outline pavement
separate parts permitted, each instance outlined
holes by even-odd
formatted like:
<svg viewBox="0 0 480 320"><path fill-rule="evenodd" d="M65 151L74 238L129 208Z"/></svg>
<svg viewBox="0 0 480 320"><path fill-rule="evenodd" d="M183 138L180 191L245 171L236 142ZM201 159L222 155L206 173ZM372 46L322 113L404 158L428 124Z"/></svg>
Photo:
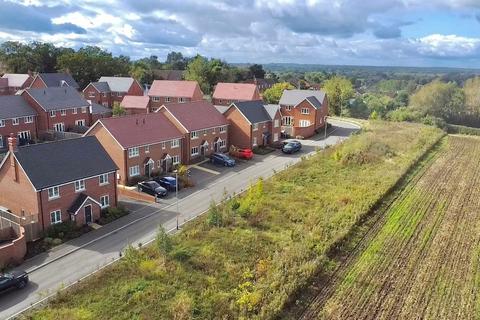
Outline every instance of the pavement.
<svg viewBox="0 0 480 320"><path fill-rule="evenodd" d="M0 295L0 319L12 318L32 307L39 306L60 290L64 290L118 260L122 251L129 245L135 246L147 244L153 240L160 224L170 232L177 232L177 221L180 226L205 212L212 201L221 202L225 194L238 194L247 189L251 183L261 178L267 178L300 160L302 156L307 156L328 145L334 145L346 139L359 128L357 124L336 120L329 120L332 126L326 139L320 134L308 140L303 140L301 152L291 155L282 154L279 150L266 155L255 155L254 159L237 161L237 165L232 168L219 167L206 163L191 167L191 178L195 183L195 187L181 190L177 202L174 193L163 199L158 203L146 203L125 199L120 200L132 213L102 227L85 234L64 244L58 246L47 252L38 255L24 262L18 269L26 270L29 274L30 284L22 290L13 290Z"/></svg>

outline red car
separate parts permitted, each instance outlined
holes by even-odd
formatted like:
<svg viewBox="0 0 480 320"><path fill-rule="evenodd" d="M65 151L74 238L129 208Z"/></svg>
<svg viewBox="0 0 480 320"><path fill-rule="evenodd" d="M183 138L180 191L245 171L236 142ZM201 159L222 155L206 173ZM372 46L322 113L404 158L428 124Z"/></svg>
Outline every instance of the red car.
<svg viewBox="0 0 480 320"><path fill-rule="evenodd" d="M231 150L230 154L235 157L238 158L249 160L253 158L253 153L251 149L243 149L237 148L233 150Z"/></svg>

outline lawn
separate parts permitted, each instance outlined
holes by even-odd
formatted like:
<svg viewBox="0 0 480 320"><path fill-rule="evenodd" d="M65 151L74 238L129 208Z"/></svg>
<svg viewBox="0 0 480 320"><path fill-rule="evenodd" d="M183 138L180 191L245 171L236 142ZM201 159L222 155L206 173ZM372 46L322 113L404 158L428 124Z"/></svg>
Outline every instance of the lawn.
<svg viewBox="0 0 480 320"><path fill-rule="evenodd" d="M243 196L229 200L219 207L213 206L206 215L186 226L181 233L167 239L162 236L151 246L138 251L128 249L124 259L70 290L63 292L44 308L33 312L25 317L36 319L269 319L275 317L294 293L305 285L315 273L333 266L325 253L346 236L353 226L359 222L423 154L443 136L443 132L437 129L416 124L373 122L366 125L362 132L338 146L319 153L276 175L271 179L257 183Z"/></svg>

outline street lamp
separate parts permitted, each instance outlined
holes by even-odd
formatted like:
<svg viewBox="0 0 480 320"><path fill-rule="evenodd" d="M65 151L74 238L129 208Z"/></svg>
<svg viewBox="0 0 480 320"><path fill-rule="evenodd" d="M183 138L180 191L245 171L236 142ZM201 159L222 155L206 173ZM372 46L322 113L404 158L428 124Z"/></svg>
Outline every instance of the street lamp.
<svg viewBox="0 0 480 320"><path fill-rule="evenodd" d="M327 137L327 126L328 128L327 121L327 117L329 116L324 116L324 128L325 126L324 139L328 138Z"/></svg>
<svg viewBox="0 0 480 320"><path fill-rule="evenodd" d="M175 173L176 181L176 229L179 230L179 207L178 190L178 186L179 182L178 177L178 170L175 170L174 173Z"/></svg>

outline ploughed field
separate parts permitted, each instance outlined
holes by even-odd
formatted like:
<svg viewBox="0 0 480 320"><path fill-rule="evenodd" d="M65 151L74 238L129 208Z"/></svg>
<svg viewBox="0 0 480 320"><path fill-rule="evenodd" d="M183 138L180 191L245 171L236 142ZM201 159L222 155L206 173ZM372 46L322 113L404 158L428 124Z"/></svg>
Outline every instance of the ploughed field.
<svg viewBox="0 0 480 320"><path fill-rule="evenodd" d="M360 242L354 251L342 264L330 281L321 286L315 297L301 314L302 319L480 319L480 139L475 137L449 136L435 155L433 160L412 179Z"/></svg>

